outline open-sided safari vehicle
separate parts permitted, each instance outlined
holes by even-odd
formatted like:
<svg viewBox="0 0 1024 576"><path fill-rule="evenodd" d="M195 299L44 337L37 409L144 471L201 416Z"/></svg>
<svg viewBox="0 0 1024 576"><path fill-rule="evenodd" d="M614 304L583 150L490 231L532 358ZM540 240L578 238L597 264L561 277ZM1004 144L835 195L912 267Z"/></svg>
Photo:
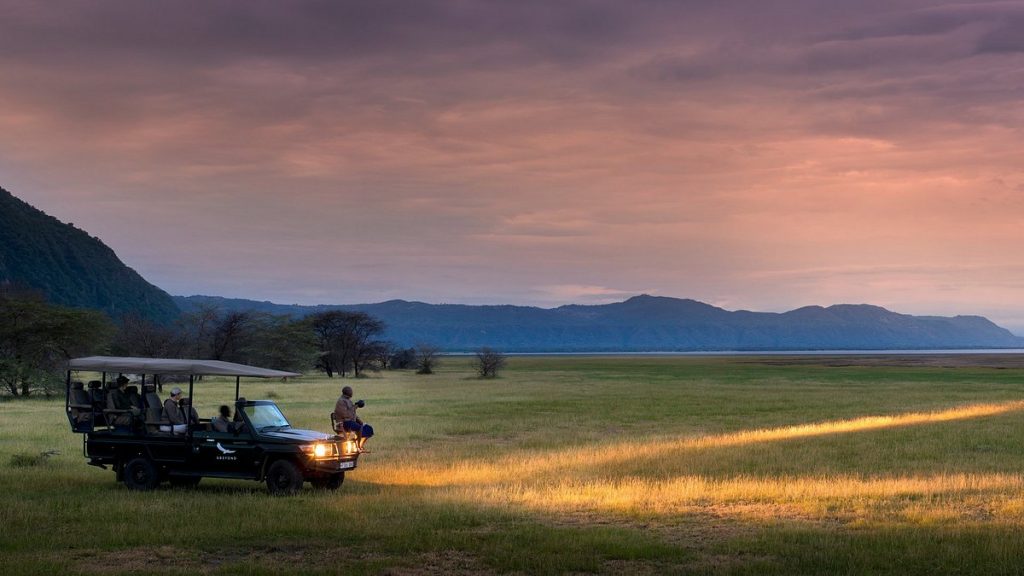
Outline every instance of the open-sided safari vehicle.
<svg viewBox="0 0 1024 576"><path fill-rule="evenodd" d="M315 487L334 490L342 484L345 472L356 467L360 451L354 438L293 428L273 401L239 399L239 384L242 377L269 378L292 377L298 374L219 361L96 356L70 360L66 383L66 411L73 431L83 434L83 451L90 464L104 469L110 466L129 489L151 490L164 481L181 486L194 486L204 477L231 478L265 481L270 492L277 494L295 493L308 481ZM200 418L189 402L180 413L187 419L185 425L174 427L163 415L163 402L156 392L155 378L166 375L188 376L188 399L192 399L198 376L235 376L234 420L226 432L215 431L209 418ZM110 396L117 387L116 378L124 373L141 376L142 394L136 385L118 393L128 397L130 409L117 408ZM72 380L72 372L92 372L101 374L101 380L90 382L88 388L81 382Z"/></svg>

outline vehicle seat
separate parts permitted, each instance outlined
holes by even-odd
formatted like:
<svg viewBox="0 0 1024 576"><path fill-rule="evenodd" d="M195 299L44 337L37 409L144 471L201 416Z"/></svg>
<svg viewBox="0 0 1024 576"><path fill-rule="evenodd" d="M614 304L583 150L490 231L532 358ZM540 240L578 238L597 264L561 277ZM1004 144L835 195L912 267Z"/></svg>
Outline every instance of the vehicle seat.
<svg viewBox="0 0 1024 576"><path fill-rule="evenodd" d="M88 385L91 402L94 408L98 410L102 410L106 408L106 392L101 381L95 380L89 382Z"/></svg>
<svg viewBox="0 0 1024 576"><path fill-rule="evenodd" d="M145 415L145 424L147 433L153 434L164 435L169 434L159 431L160 425L169 425L169 421L164 417L163 412L162 402L157 394L155 385L144 385L146 410Z"/></svg>
<svg viewBox="0 0 1024 576"><path fill-rule="evenodd" d="M130 402L133 407L143 408L142 401L137 386L132 385L125 388L125 392Z"/></svg>
<svg viewBox="0 0 1024 576"><path fill-rule="evenodd" d="M185 418L188 429L194 431L205 431L209 430L208 424L201 422L198 412L193 406L192 408L191 398L187 397L183 397L181 404L181 409Z"/></svg>
<svg viewBox="0 0 1024 576"><path fill-rule="evenodd" d="M71 388L70 401L69 405L74 428L77 431L88 431L92 429L93 414L91 401L81 381L72 382Z"/></svg>
<svg viewBox="0 0 1024 576"><path fill-rule="evenodd" d="M106 401L106 392L103 388L102 382L98 380L93 380L88 383L90 401L92 405L92 409L94 416L94 425L106 425L106 419L103 413L107 406Z"/></svg>

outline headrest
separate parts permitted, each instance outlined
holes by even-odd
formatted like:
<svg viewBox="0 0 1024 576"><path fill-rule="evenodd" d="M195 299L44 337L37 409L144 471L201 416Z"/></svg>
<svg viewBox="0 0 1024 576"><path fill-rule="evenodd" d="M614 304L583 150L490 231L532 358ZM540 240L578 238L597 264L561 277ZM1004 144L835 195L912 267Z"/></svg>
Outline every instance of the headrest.
<svg viewBox="0 0 1024 576"><path fill-rule="evenodd" d="M79 381L72 382L71 387L74 390L83 390L84 386L82 382L80 381Z"/></svg>
<svg viewBox="0 0 1024 576"><path fill-rule="evenodd" d="M102 382L98 380L92 380L94 381L89 381L88 386L91 389L101 389L102 387Z"/></svg>
<svg viewBox="0 0 1024 576"><path fill-rule="evenodd" d="M156 385L154 384L147 384L143 386L143 391L147 394L156 392Z"/></svg>
<svg viewBox="0 0 1024 576"><path fill-rule="evenodd" d="M113 390L118 388L118 383L115 379L114 381L107 382L106 387L107 390Z"/></svg>
<svg viewBox="0 0 1024 576"><path fill-rule="evenodd" d="M138 394L138 387L134 385L130 386L125 387L125 392L128 394Z"/></svg>

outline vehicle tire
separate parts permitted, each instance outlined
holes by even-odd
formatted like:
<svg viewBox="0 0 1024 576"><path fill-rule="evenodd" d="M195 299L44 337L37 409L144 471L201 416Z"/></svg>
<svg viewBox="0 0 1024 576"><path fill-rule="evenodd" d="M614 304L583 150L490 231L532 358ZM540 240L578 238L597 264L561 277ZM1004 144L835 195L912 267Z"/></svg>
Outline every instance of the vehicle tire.
<svg viewBox="0 0 1024 576"><path fill-rule="evenodd" d="M300 471L295 464L287 460L277 460L270 465L266 475L266 482L268 489L272 494L279 495L287 495L294 494L302 488L304 480Z"/></svg>
<svg viewBox="0 0 1024 576"><path fill-rule="evenodd" d="M134 490L148 491L157 488L160 482L160 477L157 468L149 459L143 457L139 457L130 461L125 465L123 473L123 482L127 488Z"/></svg>
<svg viewBox="0 0 1024 576"><path fill-rule="evenodd" d="M177 476L172 476L168 479L171 487L190 488L194 488L198 486L201 480L201 477Z"/></svg>
<svg viewBox="0 0 1024 576"><path fill-rule="evenodd" d="M325 478L318 478L311 481L311 485L315 488L321 490L337 490L342 484L344 480L344 472L341 472Z"/></svg>

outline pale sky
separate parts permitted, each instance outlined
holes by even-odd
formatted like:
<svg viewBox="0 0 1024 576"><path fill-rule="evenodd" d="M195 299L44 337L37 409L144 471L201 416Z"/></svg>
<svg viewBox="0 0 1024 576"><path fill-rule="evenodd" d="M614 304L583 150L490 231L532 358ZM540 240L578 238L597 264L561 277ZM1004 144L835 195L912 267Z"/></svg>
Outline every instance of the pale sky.
<svg viewBox="0 0 1024 576"><path fill-rule="evenodd" d="M1024 1L965 3L901 0L843 2L794 0L623 1L121 2L0 2L0 185L26 201L99 237L147 279L175 295L206 294L304 304L373 302L396 298L434 302L552 305L617 301L641 293L693 298L730 309L781 311L812 304L869 303L912 314L981 314L1024 335Z"/></svg>

